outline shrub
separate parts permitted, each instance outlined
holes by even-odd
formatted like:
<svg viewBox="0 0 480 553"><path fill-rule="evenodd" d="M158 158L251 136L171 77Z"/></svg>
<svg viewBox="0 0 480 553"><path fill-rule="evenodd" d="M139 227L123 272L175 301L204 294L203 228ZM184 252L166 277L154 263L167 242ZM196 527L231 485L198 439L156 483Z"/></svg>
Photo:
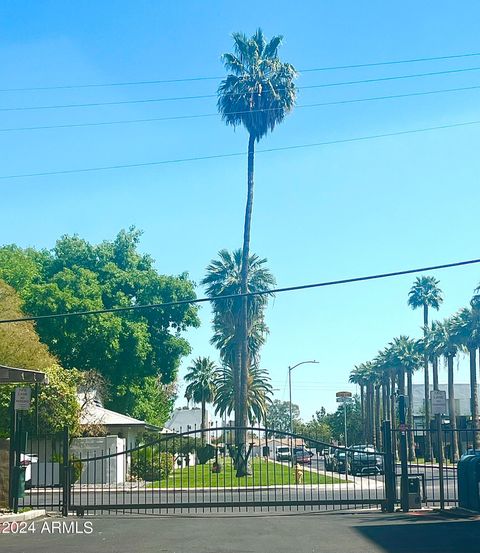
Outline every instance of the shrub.
<svg viewBox="0 0 480 553"><path fill-rule="evenodd" d="M131 476L137 479L148 481L153 481L165 479L170 474L173 469L173 454L166 452L159 452L158 446L148 446L132 452L131 461Z"/></svg>

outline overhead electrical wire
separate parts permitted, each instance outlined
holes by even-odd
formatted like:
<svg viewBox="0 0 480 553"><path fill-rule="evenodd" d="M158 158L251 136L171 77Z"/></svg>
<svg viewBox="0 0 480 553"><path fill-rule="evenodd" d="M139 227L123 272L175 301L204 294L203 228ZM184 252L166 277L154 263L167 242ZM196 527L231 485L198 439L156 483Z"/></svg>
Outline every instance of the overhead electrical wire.
<svg viewBox="0 0 480 553"><path fill-rule="evenodd" d="M71 174L136 168L158 166L224 158L244 156L247 152L236 152L184 158L170 159L155 161L92 167L86 168L70 169L13 174L9 175L0 175L0 180ZM480 124L480 120L475 120L428 127L368 135L349 138L280 147L276 147L256 150L258 154L302 149L357 142L426 132L471 126Z"/></svg>
<svg viewBox="0 0 480 553"><path fill-rule="evenodd" d="M225 76L200 76L195 77L164 79L115 82L103 83L90 83L84 84L62 85L8 88L0 89L1 92L47 91L50 90L75 89L129 86L159 84L165 84L200 81L221 80ZM480 52L472 52L460 54L429 57L425 57L396 60L389 60L381 62L374 62L355 64L299 69L298 73L317 72L373 67L432 61L437 61L475 57L480 56Z"/></svg>
<svg viewBox="0 0 480 553"><path fill-rule="evenodd" d="M295 291L375 280L407 275L417 273L471 265L480 263L480 259L474 259L428 266L417 268L342 279L287 287L271 289L263 291L224 295L186 300L181 300L170 302L103 309L88 310L77 312L70 312L32 316L0 320L0 324L15 323L73 317L136 311L144 310L215 302L244 297L262 296Z"/></svg>
<svg viewBox="0 0 480 553"><path fill-rule="evenodd" d="M203 94L197 95L168 97L131 100L120 100L104 102L95 102L46 105L36 106L4 107L0 108L0 112L36 111L43 110L84 108L123 105L154 103L176 101L217 98L217 94ZM298 90L315 89L340 86L346 86L358 84L367 84L371 83L425 77L462 73L474 71L479 71L480 67L471 67L458 69L431 72L366 79L334 82L330 83L323 83L315 85L306 85L297 87ZM231 93L228 95L242 95L239 93Z"/></svg>
<svg viewBox="0 0 480 553"><path fill-rule="evenodd" d="M217 117L221 117L218 112L210 112L212 113L177 115L160 117L94 122L78 123L68 123L64 124L0 128L0 132L10 132L73 128L92 127L114 125L169 121ZM472 86L424 91L401 94L388 95L360 98L337 100L324 102L296 105L295 109L322 107L366 102L415 97L457 92L476 90L480 89L480 85L474 85ZM249 113L245 111L234 111L228 113L231 115L239 115ZM256 110L258 112L265 112L274 111L275 107Z"/></svg>

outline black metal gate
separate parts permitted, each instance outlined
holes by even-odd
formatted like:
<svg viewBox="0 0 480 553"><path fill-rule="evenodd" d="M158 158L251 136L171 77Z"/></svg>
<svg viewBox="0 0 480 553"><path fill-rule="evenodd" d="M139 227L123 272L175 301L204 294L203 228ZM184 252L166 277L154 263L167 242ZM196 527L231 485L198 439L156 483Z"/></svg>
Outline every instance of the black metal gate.
<svg viewBox="0 0 480 553"><path fill-rule="evenodd" d="M241 430L247 437L247 449L249 453L249 475L237 477L234 460L234 436L236 429L231 427L219 427L206 430L195 429L176 434L162 435L152 441L124 451L100 450L86 456L70 460L69 480L66 509L80 515L97 512L136 513L187 513L284 510L324 510L378 507L385 503L385 455L368 449L347 449L322 442L312 437L292 434L259 427L249 427Z"/></svg>

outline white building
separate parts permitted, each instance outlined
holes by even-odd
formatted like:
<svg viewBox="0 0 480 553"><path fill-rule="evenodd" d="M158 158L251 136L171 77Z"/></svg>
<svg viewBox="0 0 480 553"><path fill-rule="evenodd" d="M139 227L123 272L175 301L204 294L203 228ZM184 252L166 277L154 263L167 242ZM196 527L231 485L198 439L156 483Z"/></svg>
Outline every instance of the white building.
<svg viewBox="0 0 480 553"><path fill-rule="evenodd" d="M464 416L469 417L471 414L470 395L470 385L463 383L454 384L455 408L457 416ZM413 404L412 402L414 416L418 416L423 415L425 411L424 406L424 385L420 384L414 384L413 387ZM447 384L439 384L439 389L446 392L448 402L448 388ZM433 386L431 386L430 390L433 390ZM479 387L479 393L480 391L480 385Z"/></svg>
<svg viewBox="0 0 480 553"><path fill-rule="evenodd" d="M202 420L201 409L197 407L192 408L185 407L181 408L178 408L174 410L169 420L165 424L165 428L176 433L181 433L199 431L201 430ZM208 428L212 427L210 416L207 409L206 414L207 429ZM215 437L214 435L208 436L208 441ZM212 434L210 431L208 434Z"/></svg>

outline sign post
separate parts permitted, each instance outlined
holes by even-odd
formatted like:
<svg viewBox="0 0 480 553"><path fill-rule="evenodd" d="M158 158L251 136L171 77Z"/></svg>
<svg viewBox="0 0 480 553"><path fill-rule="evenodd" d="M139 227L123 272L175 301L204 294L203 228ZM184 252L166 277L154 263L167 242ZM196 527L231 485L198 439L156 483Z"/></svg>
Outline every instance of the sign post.
<svg viewBox="0 0 480 553"><path fill-rule="evenodd" d="M432 409L432 414L435 415L437 431L437 440L438 448L437 457L439 473L440 499L440 508L445 509L444 484L443 448L442 426L441 419L443 414L447 412L446 392L442 390L432 390L430 394Z"/></svg>
<svg viewBox="0 0 480 553"><path fill-rule="evenodd" d="M347 405L353 403L352 393L347 391L341 391L336 393L336 399L337 403L343 404L344 416L344 434L345 448L349 447L348 446L347 431Z"/></svg>

